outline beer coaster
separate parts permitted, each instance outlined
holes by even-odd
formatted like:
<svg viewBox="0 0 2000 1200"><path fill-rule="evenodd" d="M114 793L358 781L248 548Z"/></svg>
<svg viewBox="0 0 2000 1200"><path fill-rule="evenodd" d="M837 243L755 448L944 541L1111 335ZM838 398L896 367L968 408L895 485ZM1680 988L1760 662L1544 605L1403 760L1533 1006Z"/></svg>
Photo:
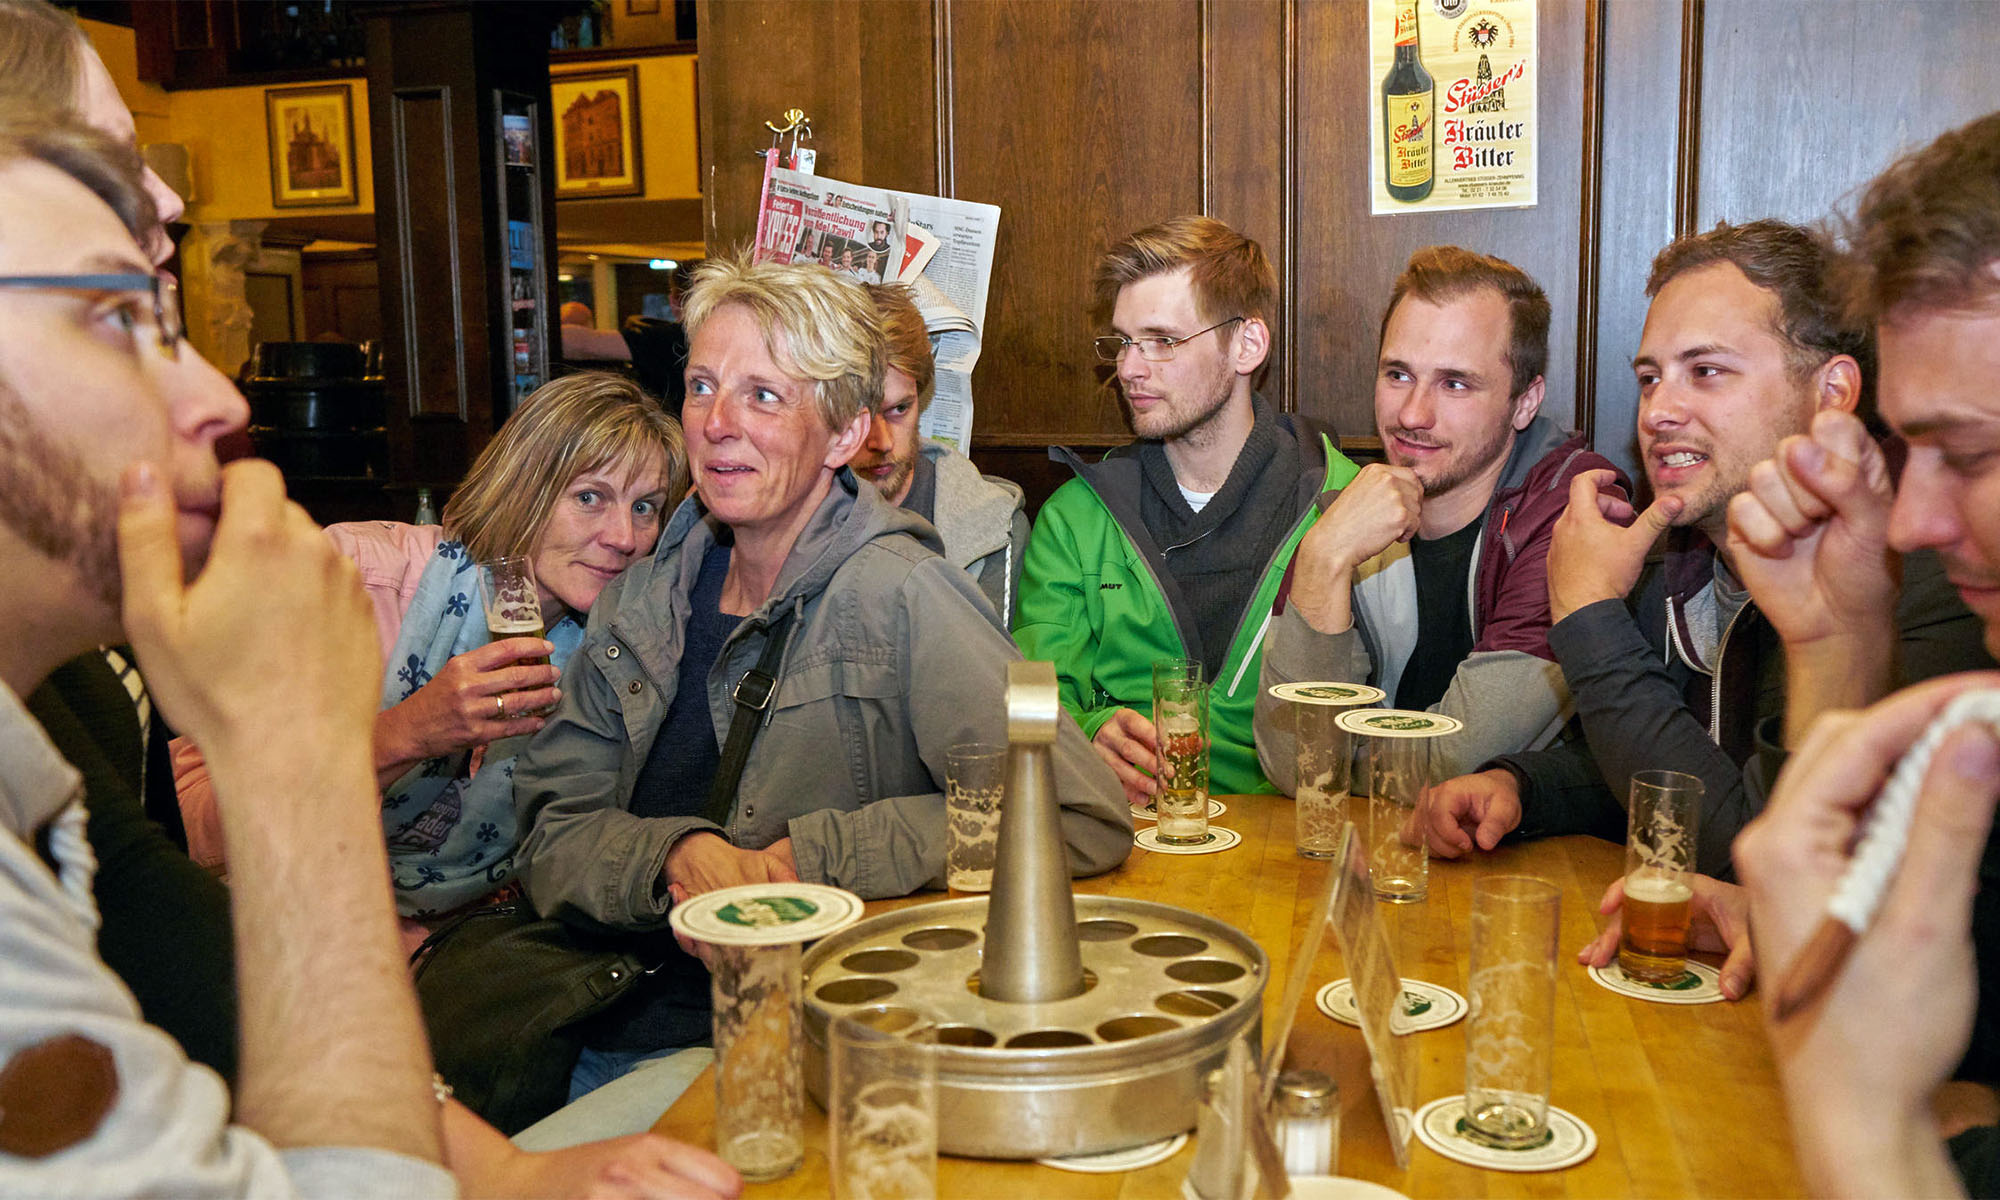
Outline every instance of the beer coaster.
<svg viewBox="0 0 2000 1200"><path fill-rule="evenodd" d="M1418 711L1380 708L1359 708L1342 712L1336 719L1337 726L1346 732L1382 738L1428 738L1460 732L1464 727L1463 722L1449 715Z"/></svg>
<svg viewBox="0 0 2000 1200"><path fill-rule="evenodd" d="M1300 682L1274 685L1267 690L1273 698L1283 701L1333 707L1347 707L1379 704L1386 696L1381 689L1367 685L1335 682Z"/></svg>
<svg viewBox="0 0 2000 1200"><path fill-rule="evenodd" d="M1189 845L1170 845L1160 843L1157 839L1157 827L1148 828L1135 834L1134 841L1138 847L1159 853L1183 855L1196 855L1220 852L1237 845L1242 839L1237 832L1227 828L1210 825L1207 839L1201 843Z"/></svg>
<svg viewBox="0 0 2000 1200"><path fill-rule="evenodd" d="M1469 1006L1463 995L1443 986L1419 980L1403 980L1404 1002L1392 1015L1391 1031L1398 1034L1420 1032L1446 1027L1462 1020ZM1325 985L1316 995L1316 1003L1321 1012L1335 1021L1358 1027L1360 1023L1350 979L1342 978Z"/></svg>
<svg viewBox="0 0 2000 1200"><path fill-rule="evenodd" d="M672 930L699 941L722 945L754 946L796 943L820 938L855 922L862 915L863 901L851 892L820 884L767 882L725 888L701 894L673 907L669 914Z"/></svg>
<svg viewBox="0 0 2000 1200"><path fill-rule="evenodd" d="M1656 984L1634 980L1627 976L1615 959L1607 967L1589 967L1589 974L1600 986L1617 993L1657 1003L1680 1005L1696 1005L1717 1002L1725 998L1719 986L1719 970L1691 959L1687 963L1688 972L1677 980Z"/></svg>
<svg viewBox="0 0 2000 1200"><path fill-rule="evenodd" d="M1585 1161L1596 1151L1597 1137L1593 1130L1577 1116L1552 1105L1547 1110L1548 1130L1541 1141L1516 1149L1497 1149L1472 1140L1462 1132L1465 1097L1461 1094L1444 1097L1424 1105L1416 1114L1415 1131L1419 1140L1428 1148L1451 1160L1486 1169L1515 1172L1533 1172L1563 1169Z"/></svg>
<svg viewBox="0 0 2000 1200"><path fill-rule="evenodd" d="M1155 801L1144 805L1131 804L1130 809L1133 819L1144 820L1157 820L1157 807ZM1211 798L1209 802L1208 817L1212 820L1226 812L1227 808L1221 801Z"/></svg>
<svg viewBox="0 0 2000 1200"><path fill-rule="evenodd" d="M1163 1140L1100 1153L1060 1158L1045 1158L1037 1160L1042 1165L1073 1172L1092 1174L1122 1173L1153 1165L1166 1160L1179 1151L1189 1140L1189 1133L1183 1132Z"/></svg>

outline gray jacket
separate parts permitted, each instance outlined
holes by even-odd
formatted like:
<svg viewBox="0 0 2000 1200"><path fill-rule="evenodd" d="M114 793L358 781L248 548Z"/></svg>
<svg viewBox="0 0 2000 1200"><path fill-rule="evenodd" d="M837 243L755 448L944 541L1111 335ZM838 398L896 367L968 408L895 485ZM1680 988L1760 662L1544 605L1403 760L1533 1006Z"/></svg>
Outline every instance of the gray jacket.
<svg viewBox="0 0 2000 1200"><path fill-rule="evenodd" d="M569 659L558 708L515 765L516 801L525 837L518 869L538 912L573 912L614 927L649 928L663 923L670 904L660 874L671 846L692 831L720 832L737 846L761 848L789 835L800 879L842 886L871 899L942 885L946 840L942 787L948 747L964 741L1005 742L1004 665L1019 653L989 619L972 579L937 556L936 532L843 470L789 553L773 595L730 634L707 681L710 716L719 746L733 717L732 690L763 650L769 623L782 606L797 612L765 720L741 777L736 805L723 829L697 817L643 818L626 809L674 693L692 589L717 529L694 497L679 507L654 552L610 584L593 608L583 645ZM1129 810L1115 776L1066 717L1054 759L1071 872L1094 875L1121 864L1132 846Z"/></svg>
<svg viewBox="0 0 2000 1200"><path fill-rule="evenodd" d="M933 520L943 543L942 556L971 575L1002 620L1003 632L1011 627L1023 553L1030 531L1022 488L1008 479L982 475L972 461L946 444L926 439L920 451L933 467L937 481Z"/></svg>
<svg viewBox="0 0 2000 1200"><path fill-rule="evenodd" d="M456 1196L452 1177L438 1165L378 1149L336 1146L275 1147L256 1132L230 1122L229 1096L222 1079L207 1067L190 1063L170 1035L143 1022L133 994L107 967L97 951L98 913L90 895L94 865L87 848L53 837L70 848L52 850L67 885L33 847L42 831L83 800L83 777L64 760L12 690L0 683L0 964L0 1065L17 1065L21 1053L57 1038L81 1035L114 1057L116 1079L100 1122L72 1146L40 1157L0 1152L0 1197L346 1197L377 1194L416 1198Z"/></svg>

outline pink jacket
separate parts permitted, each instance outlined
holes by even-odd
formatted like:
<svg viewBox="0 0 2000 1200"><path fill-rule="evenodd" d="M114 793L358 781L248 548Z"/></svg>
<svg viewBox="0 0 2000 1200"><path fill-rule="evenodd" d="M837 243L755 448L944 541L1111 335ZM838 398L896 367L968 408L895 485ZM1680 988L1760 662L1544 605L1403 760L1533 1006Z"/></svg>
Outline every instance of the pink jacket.
<svg viewBox="0 0 2000 1200"><path fill-rule="evenodd" d="M335 524L324 531L335 547L356 564L376 619L380 654L385 658L394 645L404 616L424 571L444 535L440 525L416 526L394 522L379 521ZM179 801L188 836L190 855L201 865L217 870L224 864L224 848L210 778L198 748L184 736L171 742L172 761Z"/></svg>

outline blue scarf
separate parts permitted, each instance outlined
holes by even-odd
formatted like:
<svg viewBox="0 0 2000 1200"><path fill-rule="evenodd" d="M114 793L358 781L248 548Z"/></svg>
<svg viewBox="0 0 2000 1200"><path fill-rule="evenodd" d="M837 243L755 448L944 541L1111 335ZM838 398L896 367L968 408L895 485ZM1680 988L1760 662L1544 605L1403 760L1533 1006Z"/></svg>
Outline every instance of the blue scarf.
<svg viewBox="0 0 2000 1200"><path fill-rule="evenodd" d="M471 750L435 757L413 767L383 793L382 815L399 914L420 919L442 914L488 895L513 878L518 837L512 783L514 757L526 739L490 743L477 775L469 774ZM476 566L460 541L445 540L426 567L402 623L385 672L380 708L387 709L411 697L453 658L490 641L479 600ZM582 638L583 628L567 615L548 631L552 664L560 669Z"/></svg>

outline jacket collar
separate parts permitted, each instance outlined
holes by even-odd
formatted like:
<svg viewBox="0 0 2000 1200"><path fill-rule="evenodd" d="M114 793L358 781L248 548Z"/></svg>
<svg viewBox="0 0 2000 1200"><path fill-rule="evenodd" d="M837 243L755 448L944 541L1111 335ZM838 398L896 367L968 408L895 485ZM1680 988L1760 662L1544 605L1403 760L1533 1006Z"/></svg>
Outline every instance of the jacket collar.
<svg viewBox="0 0 2000 1200"><path fill-rule="evenodd" d="M81 774L63 758L45 732L11 688L0 683L0 765L0 826L26 842L69 802L81 798Z"/></svg>
<svg viewBox="0 0 2000 1200"><path fill-rule="evenodd" d="M974 463L948 445L927 439L921 445L921 453L935 471L934 523L942 540L946 559L962 569L1010 544L1014 513L1024 508L1022 489L1011 481L982 475Z"/></svg>
<svg viewBox="0 0 2000 1200"><path fill-rule="evenodd" d="M911 512L888 504L872 485L864 485L843 466L787 555L773 593L746 620L746 624L767 625L777 607L801 601L822 591L837 569L867 542L893 534L904 533L935 554L943 551L936 529ZM651 662L666 646L661 605L654 594L664 589L672 598L665 613L670 621L685 620L685 608L708 548L729 539L728 528L709 513L697 494L690 494L676 510L652 555L615 580L598 604L612 603L610 625L615 634Z"/></svg>

